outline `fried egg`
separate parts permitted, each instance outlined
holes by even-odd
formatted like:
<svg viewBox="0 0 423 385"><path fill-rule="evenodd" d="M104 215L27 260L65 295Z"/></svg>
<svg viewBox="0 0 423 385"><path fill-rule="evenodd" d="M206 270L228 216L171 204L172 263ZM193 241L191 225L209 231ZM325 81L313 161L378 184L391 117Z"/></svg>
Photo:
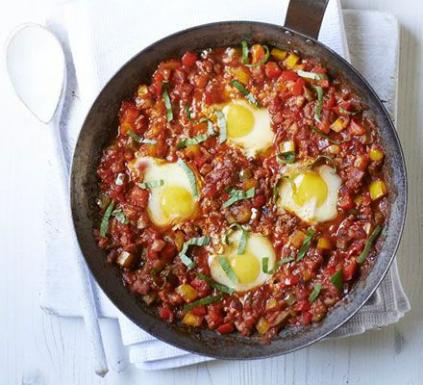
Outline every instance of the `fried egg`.
<svg viewBox="0 0 423 385"><path fill-rule="evenodd" d="M337 216L337 202L339 189L342 182L340 177L336 174L336 170L326 165L322 165L316 170L307 169L299 172L292 171L289 177L284 179L279 191L278 207L282 208L296 215L304 221L311 224L331 220Z"/></svg>
<svg viewBox="0 0 423 385"><path fill-rule="evenodd" d="M275 263L275 253L272 244L268 238L258 233L250 233L247 239L245 250L242 254L238 254L238 250L242 232L241 230L236 230L229 236L228 245L225 245L223 253L219 255L210 255L208 259L211 275L215 281L231 288L238 292L249 290L265 283L272 275L263 271L263 259L267 257L267 271L271 272ZM220 258L224 258L232 270L235 275L236 279L231 278L225 271L221 264Z"/></svg>
<svg viewBox="0 0 423 385"><path fill-rule="evenodd" d="M129 168L134 175L143 171L144 178L143 179L144 186L149 186L150 193L147 210L151 221L157 226L162 227L173 225L195 216L198 208L198 203L186 170L178 162L172 163L164 161L160 159L149 157L139 157L130 163Z"/></svg>
<svg viewBox="0 0 423 385"><path fill-rule="evenodd" d="M258 153L264 151L272 145L275 136L271 126L271 119L268 111L264 108L257 108L243 100L233 100L224 106L223 111L226 120L227 128L227 139L229 143L240 148L249 157L253 157Z"/></svg>

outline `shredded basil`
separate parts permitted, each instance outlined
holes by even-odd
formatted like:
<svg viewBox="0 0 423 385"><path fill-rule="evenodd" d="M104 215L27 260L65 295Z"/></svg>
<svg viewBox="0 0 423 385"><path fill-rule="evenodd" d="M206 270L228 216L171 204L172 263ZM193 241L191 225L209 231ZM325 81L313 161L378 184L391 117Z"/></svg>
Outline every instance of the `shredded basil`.
<svg viewBox="0 0 423 385"><path fill-rule="evenodd" d="M209 135L207 134L199 134L194 137L190 138L184 138L179 141L176 146L177 149L181 149L191 145L193 145L201 143L205 141L209 138Z"/></svg>
<svg viewBox="0 0 423 385"><path fill-rule="evenodd" d="M157 142L157 141L153 139L143 138L131 130L128 130L127 133L135 142L142 144L156 144Z"/></svg>
<svg viewBox="0 0 423 385"><path fill-rule="evenodd" d="M297 73L300 77L306 78L314 80L322 80L327 78L328 77L324 74L312 72L302 71L304 70L298 70Z"/></svg>
<svg viewBox="0 0 423 385"><path fill-rule="evenodd" d="M240 282L239 281L235 273L225 257L224 256L220 256L219 259L219 263L225 273L232 282L236 283Z"/></svg>
<svg viewBox="0 0 423 385"><path fill-rule="evenodd" d="M235 87L241 94L243 94L249 103L257 107L258 107L258 103L255 97L251 93L251 92L247 90L243 84L236 80L232 80L231 83L231 85Z"/></svg>
<svg viewBox="0 0 423 385"><path fill-rule="evenodd" d="M108 230L110 217L112 213L114 206L114 201L111 201L107 207L105 211L102 219L100 225L100 236L105 237L107 233Z"/></svg>
<svg viewBox="0 0 423 385"><path fill-rule="evenodd" d="M377 225L367 240L365 246L363 250L357 258L356 261L360 264L364 263L367 258L369 254L373 244L380 234L382 230L382 226L378 225Z"/></svg>
<svg viewBox="0 0 423 385"><path fill-rule="evenodd" d="M225 142L227 138L227 131L226 120L224 115L223 112L219 111L216 111L217 120L217 124L219 128L219 143L221 144Z"/></svg>
<svg viewBox="0 0 423 385"><path fill-rule="evenodd" d="M191 121L192 119L191 114L190 107L189 105L185 105L185 112L188 120Z"/></svg>
<svg viewBox="0 0 423 385"><path fill-rule="evenodd" d="M317 103L315 107L315 111L314 118L318 121L320 122L321 114L323 106L323 88L319 86L314 86L314 88L317 94Z"/></svg>
<svg viewBox="0 0 423 385"><path fill-rule="evenodd" d="M334 274L330 277L330 280L333 285L340 291L342 291L343 287L343 269L340 269Z"/></svg>
<svg viewBox="0 0 423 385"><path fill-rule="evenodd" d="M277 159L278 163L283 164L291 164L295 162L296 156L295 152L293 151L287 151L289 152L284 152L277 155Z"/></svg>
<svg viewBox="0 0 423 385"><path fill-rule="evenodd" d="M221 301L222 297L222 295L218 295L214 296L207 296L193 302L186 304L183 308L184 311L188 311L194 309L195 307L212 304L213 303Z"/></svg>
<svg viewBox="0 0 423 385"><path fill-rule="evenodd" d="M248 60L249 50L247 42L244 39L242 42L241 40L242 51L242 55L241 62L244 64L248 64Z"/></svg>
<svg viewBox="0 0 423 385"><path fill-rule="evenodd" d="M230 192L230 198L226 201L223 203L223 207L226 208L237 202L241 200L253 198L255 194L255 187L251 188L246 191L242 190L232 189Z"/></svg>
<svg viewBox="0 0 423 385"><path fill-rule="evenodd" d="M306 235L298 253L297 259L296 260L297 262L303 259L307 253L310 247L312 239L313 239L315 232L315 230L311 228L309 230L308 228Z"/></svg>
<svg viewBox="0 0 423 385"><path fill-rule="evenodd" d="M129 223L129 222L125 214L122 209L116 209L112 212L112 216L114 216L118 222L122 223L120 224L125 224L125 225Z"/></svg>
<svg viewBox="0 0 423 385"><path fill-rule="evenodd" d="M186 254L190 246L205 246L209 244L210 242L210 237L206 236L200 236L202 237L192 238L184 243L182 248L179 254L179 256L184 264L190 269L194 267L195 265L194 261L187 256Z"/></svg>
<svg viewBox="0 0 423 385"><path fill-rule="evenodd" d="M238 246L237 254L240 255L244 254L246 249L249 232L246 230L241 226L240 225L241 233L241 234Z"/></svg>
<svg viewBox="0 0 423 385"><path fill-rule="evenodd" d="M173 120L173 114L171 102L168 90L168 84L166 83L164 83L162 87L162 97L165 104L167 121L169 122Z"/></svg>
<svg viewBox="0 0 423 385"><path fill-rule="evenodd" d="M137 184L140 188L147 189L152 189L164 185L164 180L160 179L159 180L155 180L148 182L137 183Z"/></svg>
<svg viewBox="0 0 423 385"><path fill-rule="evenodd" d="M262 271L266 274L273 274L275 270L276 269L270 269L269 271L269 259L268 257L264 257L263 259L262 257Z"/></svg>
<svg viewBox="0 0 423 385"><path fill-rule="evenodd" d="M319 282L318 284L314 285L313 289L309 296L309 300L310 302L314 302L318 297L321 291L322 286Z"/></svg>
<svg viewBox="0 0 423 385"><path fill-rule="evenodd" d="M188 178L193 194L193 196L196 200L199 196L199 192L198 191L196 178L192 170L191 169L184 160L180 159L176 162L180 165L186 174Z"/></svg>
<svg viewBox="0 0 423 385"><path fill-rule="evenodd" d="M200 273L196 276L200 279L207 282L211 287L215 288L215 289L228 294L232 294L234 291L235 290L225 285L219 283L215 281L210 277L202 273Z"/></svg>

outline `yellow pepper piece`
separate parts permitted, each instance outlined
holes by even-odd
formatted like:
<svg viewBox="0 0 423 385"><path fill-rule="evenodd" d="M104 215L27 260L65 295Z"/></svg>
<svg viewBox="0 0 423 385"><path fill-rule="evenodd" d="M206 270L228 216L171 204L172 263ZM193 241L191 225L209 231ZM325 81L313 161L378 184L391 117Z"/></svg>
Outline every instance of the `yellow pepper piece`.
<svg viewBox="0 0 423 385"><path fill-rule="evenodd" d="M290 242L295 248L299 249L301 246L304 240L305 236L304 232L297 230L290 238Z"/></svg>
<svg viewBox="0 0 423 385"><path fill-rule="evenodd" d="M262 335L266 333L269 330L270 326L269 322L264 318L260 318L256 325L256 328L259 334Z"/></svg>
<svg viewBox="0 0 423 385"><path fill-rule="evenodd" d="M182 320L182 323L189 326L196 327L200 326L202 321L202 319L201 317L196 315L191 312L187 312L184 316Z"/></svg>
<svg viewBox="0 0 423 385"><path fill-rule="evenodd" d="M384 153L380 150L376 148L372 148L369 153L369 156L372 161L379 161L383 159L384 155Z"/></svg>
<svg viewBox="0 0 423 385"><path fill-rule="evenodd" d="M147 85L140 85L138 88L137 92L137 96L141 98L146 95L148 94L148 89Z"/></svg>
<svg viewBox="0 0 423 385"><path fill-rule="evenodd" d="M275 298L271 298L267 300L266 305L266 310L272 309L276 307L278 303L276 299Z"/></svg>
<svg viewBox="0 0 423 385"><path fill-rule="evenodd" d="M245 85L248 83L250 76L248 72L244 68L240 67L235 67L237 68L231 68L230 71L235 78L240 82Z"/></svg>
<svg viewBox="0 0 423 385"><path fill-rule="evenodd" d="M320 250L330 250L332 247L330 240L324 237L322 237L318 239L317 248Z"/></svg>
<svg viewBox="0 0 423 385"><path fill-rule="evenodd" d="M381 180L376 180L371 183L369 188L370 194L370 196L372 200L376 200L382 197L387 193L387 189L385 183Z"/></svg>
<svg viewBox="0 0 423 385"><path fill-rule="evenodd" d="M330 127L333 131L337 132L337 133L341 131L347 126L349 122L349 118L347 117L340 116L334 121Z"/></svg>
<svg viewBox="0 0 423 385"><path fill-rule="evenodd" d="M282 60L286 58L287 54L287 52L280 49L274 48L273 48L270 53L275 58L279 60Z"/></svg>
<svg viewBox="0 0 423 385"><path fill-rule="evenodd" d="M289 69L293 69L296 65L298 62L300 58L296 54L292 53L290 53L287 58L286 58L284 62L285 66Z"/></svg>
<svg viewBox="0 0 423 385"><path fill-rule="evenodd" d="M183 298L185 302L191 302L197 298L197 292L191 285L187 284L182 284L176 288L175 291Z"/></svg>

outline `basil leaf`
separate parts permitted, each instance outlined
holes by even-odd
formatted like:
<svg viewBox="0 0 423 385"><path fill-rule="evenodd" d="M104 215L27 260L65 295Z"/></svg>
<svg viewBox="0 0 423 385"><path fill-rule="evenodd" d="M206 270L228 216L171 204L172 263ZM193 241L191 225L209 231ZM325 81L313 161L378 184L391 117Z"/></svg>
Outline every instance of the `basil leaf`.
<svg viewBox="0 0 423 385"><path fill-rule="evenodd" d="M280 260L279 260L277 264L280 266L294 261L295 259L295 258L291 256L289 257L285 257Z"/></svg>
<svg viewBox="0 0 423 385"><path fill-rule="evenodd" d="M295 152L293 151L289 151L287 152L281 153L277 155L277 157L278 163L283 164L291 164L295 162L296 156Z"/></svg>
<svg viewBox="0 0 423 385"><path fill-rule="evenodd" d="M186 255L187 251L190 246L205 246L209 244L210 242L210 237L206 236L201 236L203 237L192 238L185 242L179 254L179 256L184 264L186 265L188 269L192 269L195 265L194 261Z"/></svg>
<svg viewBox="0 0 423 385"><path fill-rule="evenodd" d="M270 269L269 271L269 259L268 257L264 257L263 259L262 257L262 271L266 274L273 274L275 270L276 269Z"/></svg>
<svg viewBox="0 0 423 385"><path fill-rule="evenodd" d="M314 86L314 88L317 94L317 105L316 103L314 118L318 121L320 122L321 114L323 106L323 88L319 86Z"/></svg>
<svg viewBox="0 0 423 385"><path fill-rule="evenodd" d="M187 103L187 105L185 105L185 112L188 120L191 121L192 119L191 114L190 107Z"/></svg>
<svg viewBox="0 0 423 385"><path fill-rule="evenodd" d="M228 294L233 294L235 290L225 285L219 283L215 281L210 277L202 273L200 273L196 276L200 279L207 282L211 287L215 288L215 289Z"/></svg>
<svg viewBox="0 0 423 385"><path fill-rule="evenodd" d="M147 189L152 189L164 185L164 180L160 179L161 180L155 180L148 182L137 183L137 184L140 188Z"/></svg>
<svg viewBox="0 0 423 385"><path fill-rule="evenodd" d="M125 224L125 225L129 223L128 219L127 218L122 209L116 209L112 212L112 216L114 216L118 222L122 223L120 224Z"/></svg>
<svg viewBox="0 0 423 385"><path fill-rule="evenodd" d="M184 138L179 141L176 146L177 149L181 149L191 145L199 144L205 141L209 138L209 135L207 134L199 134L194 137L190 138Z"/></svg>
<svg viewBox="0 0 423 385"><path fill-rule="evenodd" d="M193 309L198 306L208 305L222 300L222 295L218 295L214 296L207 296L193 302L186 304L183 308L184 311L188 311Z"/></svg>
<svg viewBox="0 0 423 385"><path fill-rule="evenodd" d="M232 282L236 283L240 282L239 281L235 273L225 257L224 256L220 256L219 259L219 263L225 273Z"/></svg>
<svg viewBox="0 0 423 385"><path fill-rule="evenodd" d="M100 235L101 237L105 237L107 233L109 224L110 217L112 213L114 206L114 201L111 201L105 211L102 219L100 225Z"/></svg>
<svg viewBox="0 0 423 385"><path fill-rule="evenodd" d="M198 191L196 178L192 170L191 169L184 160L180 159L176 162L180 165L186 174L188 178L193 194L193 196L195 199L199 198L199 191Z"/></svg>
<svg viewBox="0 0 423 385"><path fill-rule="evenodd" d="M127 133L135 142L142 144L156 144L157 142L156 140L152 139L143 138L131 130L128 130Z"/></svg>
<svg viewBox="0 0 423 385"><path fill-rule="evenodd" d="M380 234L382 230L382 226L378 225L377 225L367 240L364 249L356 259L357 263L361 264L364 263L368 256L371 250L373 244Z"/></svg>
<svg viewBox="0 0 423 385"><path fill-rule="evenodd" d="M222 204L225 209L238 201L251 198L254 197L255 193L255 188L250 188L250 189L246 191L233 189L230 192L230 198Z"/></svg>
<svg viewBox="0 0 423 385"><path fill-rule="evenodd" d="M309 296L309 300L310 302L314 302L318 297L320 293L322 287L323 286L319 283L314 286L312 291Z"/></svg>
<svg viewBox="0 0 423 385"><path fill-rule="evenodd" d="M307 230L307 232L303 242L301 246L296 260L297 262L303 259L307 253L310 247L312 239L315 233L315 230L311 228Z"/></svg>
<svg viewBox="0 0 423 385"><path fill-rule="evenodd" d="M243 84L236 80L232 80L231 83L231 85L235 87L241 94L243 94L249 103L257 107L258 107L258 103L254 96L255 95L252 95L250 91L247 90Z"/></svg>
<svg viewBox="0 0 423 385"><path fill-rule="evenodd" d="M173 120L173 114L171 102L168 90L168 83L164 83L162 87L162 97L165 105L166 111L166 115L168 123L169 122Z"/></svg>
<svg viewBox="0 0 423 385"><path fill-rule="evenodd" d="M240 255L244 254L246 249L249 232L240 226L241 228L241 234L238 246L237 254Z"/></svg>
<svg viewBox="0 0 423 385"><path fill-rule="evenodd" d="M217 120L217 124L219 128L219 142L220 144L224 143L227 139L227 129L226 120L224 115L223 112L219 111L216 111Z"/></svg>
<svg viewBox="0 0 423 385"><path fill-rule="evenodd" d="M342 291L343 287L343 269L339 269L334 275L333 274L330 278L331 283L340 291Z"/></svg>
<svg viewBox="0 0 423 385"><path fill-rule="evenodd" d="M300 77L306 78L314 80L320 80L327 79L327 76L324 74L312 72L302 71L304 70L298 70L297 73Z"/></svg>
<svg viewBox="0 0 423 385"><path fill-rule="evenodd" d="M249 50L247 42L244 39L242 42L241 40L242 51L242 55L241 62L244 64L248 64L248 60Z"/></svg>

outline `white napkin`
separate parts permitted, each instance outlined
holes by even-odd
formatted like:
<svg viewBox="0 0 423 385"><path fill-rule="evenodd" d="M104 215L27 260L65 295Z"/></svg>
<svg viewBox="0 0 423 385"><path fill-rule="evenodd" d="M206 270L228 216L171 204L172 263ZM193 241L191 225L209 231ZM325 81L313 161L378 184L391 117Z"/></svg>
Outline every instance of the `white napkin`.
<svg viewBox="0 0 423 385"><path fill-rule="evenodd" d="M144 47L165 35L190 26L218 20L255 20L282 24L288 1L274 0L245 0L241 3L218 0L211 2L200 2L192 0L178 1L96 0L91 2L79 1L70 1L60 5L49 19L48 24L60 37L72 59L68 62L70 95L67 99L61 126L66 154L69 160L85 114L99 90L124 62ZM338 0L330 0L319 39L349 60L347 37L353 62L373 85L393 114L396 106L396 92L398 40L398 30L395 19L389 16L368 12L345 12L347 34L345 34L343 18ZM75 246L68 235L73 230L64 225L63 214L67 199L57 182L54 158L50 156L48 177L46 183L45 225L47 258L46 280L40 304L46 311L63 316L81 316L77 293L79 289L74 266L74 254ZM191 354L158 341L137 327L113 306L100 289L96 288L100 315L104 317L118 318L122 344L127 348L129 362L145 369L161 369L192 364L209 359ZM397 322L410 307L400 282L396 262L375 294L353 319L335 332L333 336L346 336L362 333L366 330ZM377 42L376 46L367 44L371 41ZM365 65L369 62L373 63L371 67Z"/></svg>

